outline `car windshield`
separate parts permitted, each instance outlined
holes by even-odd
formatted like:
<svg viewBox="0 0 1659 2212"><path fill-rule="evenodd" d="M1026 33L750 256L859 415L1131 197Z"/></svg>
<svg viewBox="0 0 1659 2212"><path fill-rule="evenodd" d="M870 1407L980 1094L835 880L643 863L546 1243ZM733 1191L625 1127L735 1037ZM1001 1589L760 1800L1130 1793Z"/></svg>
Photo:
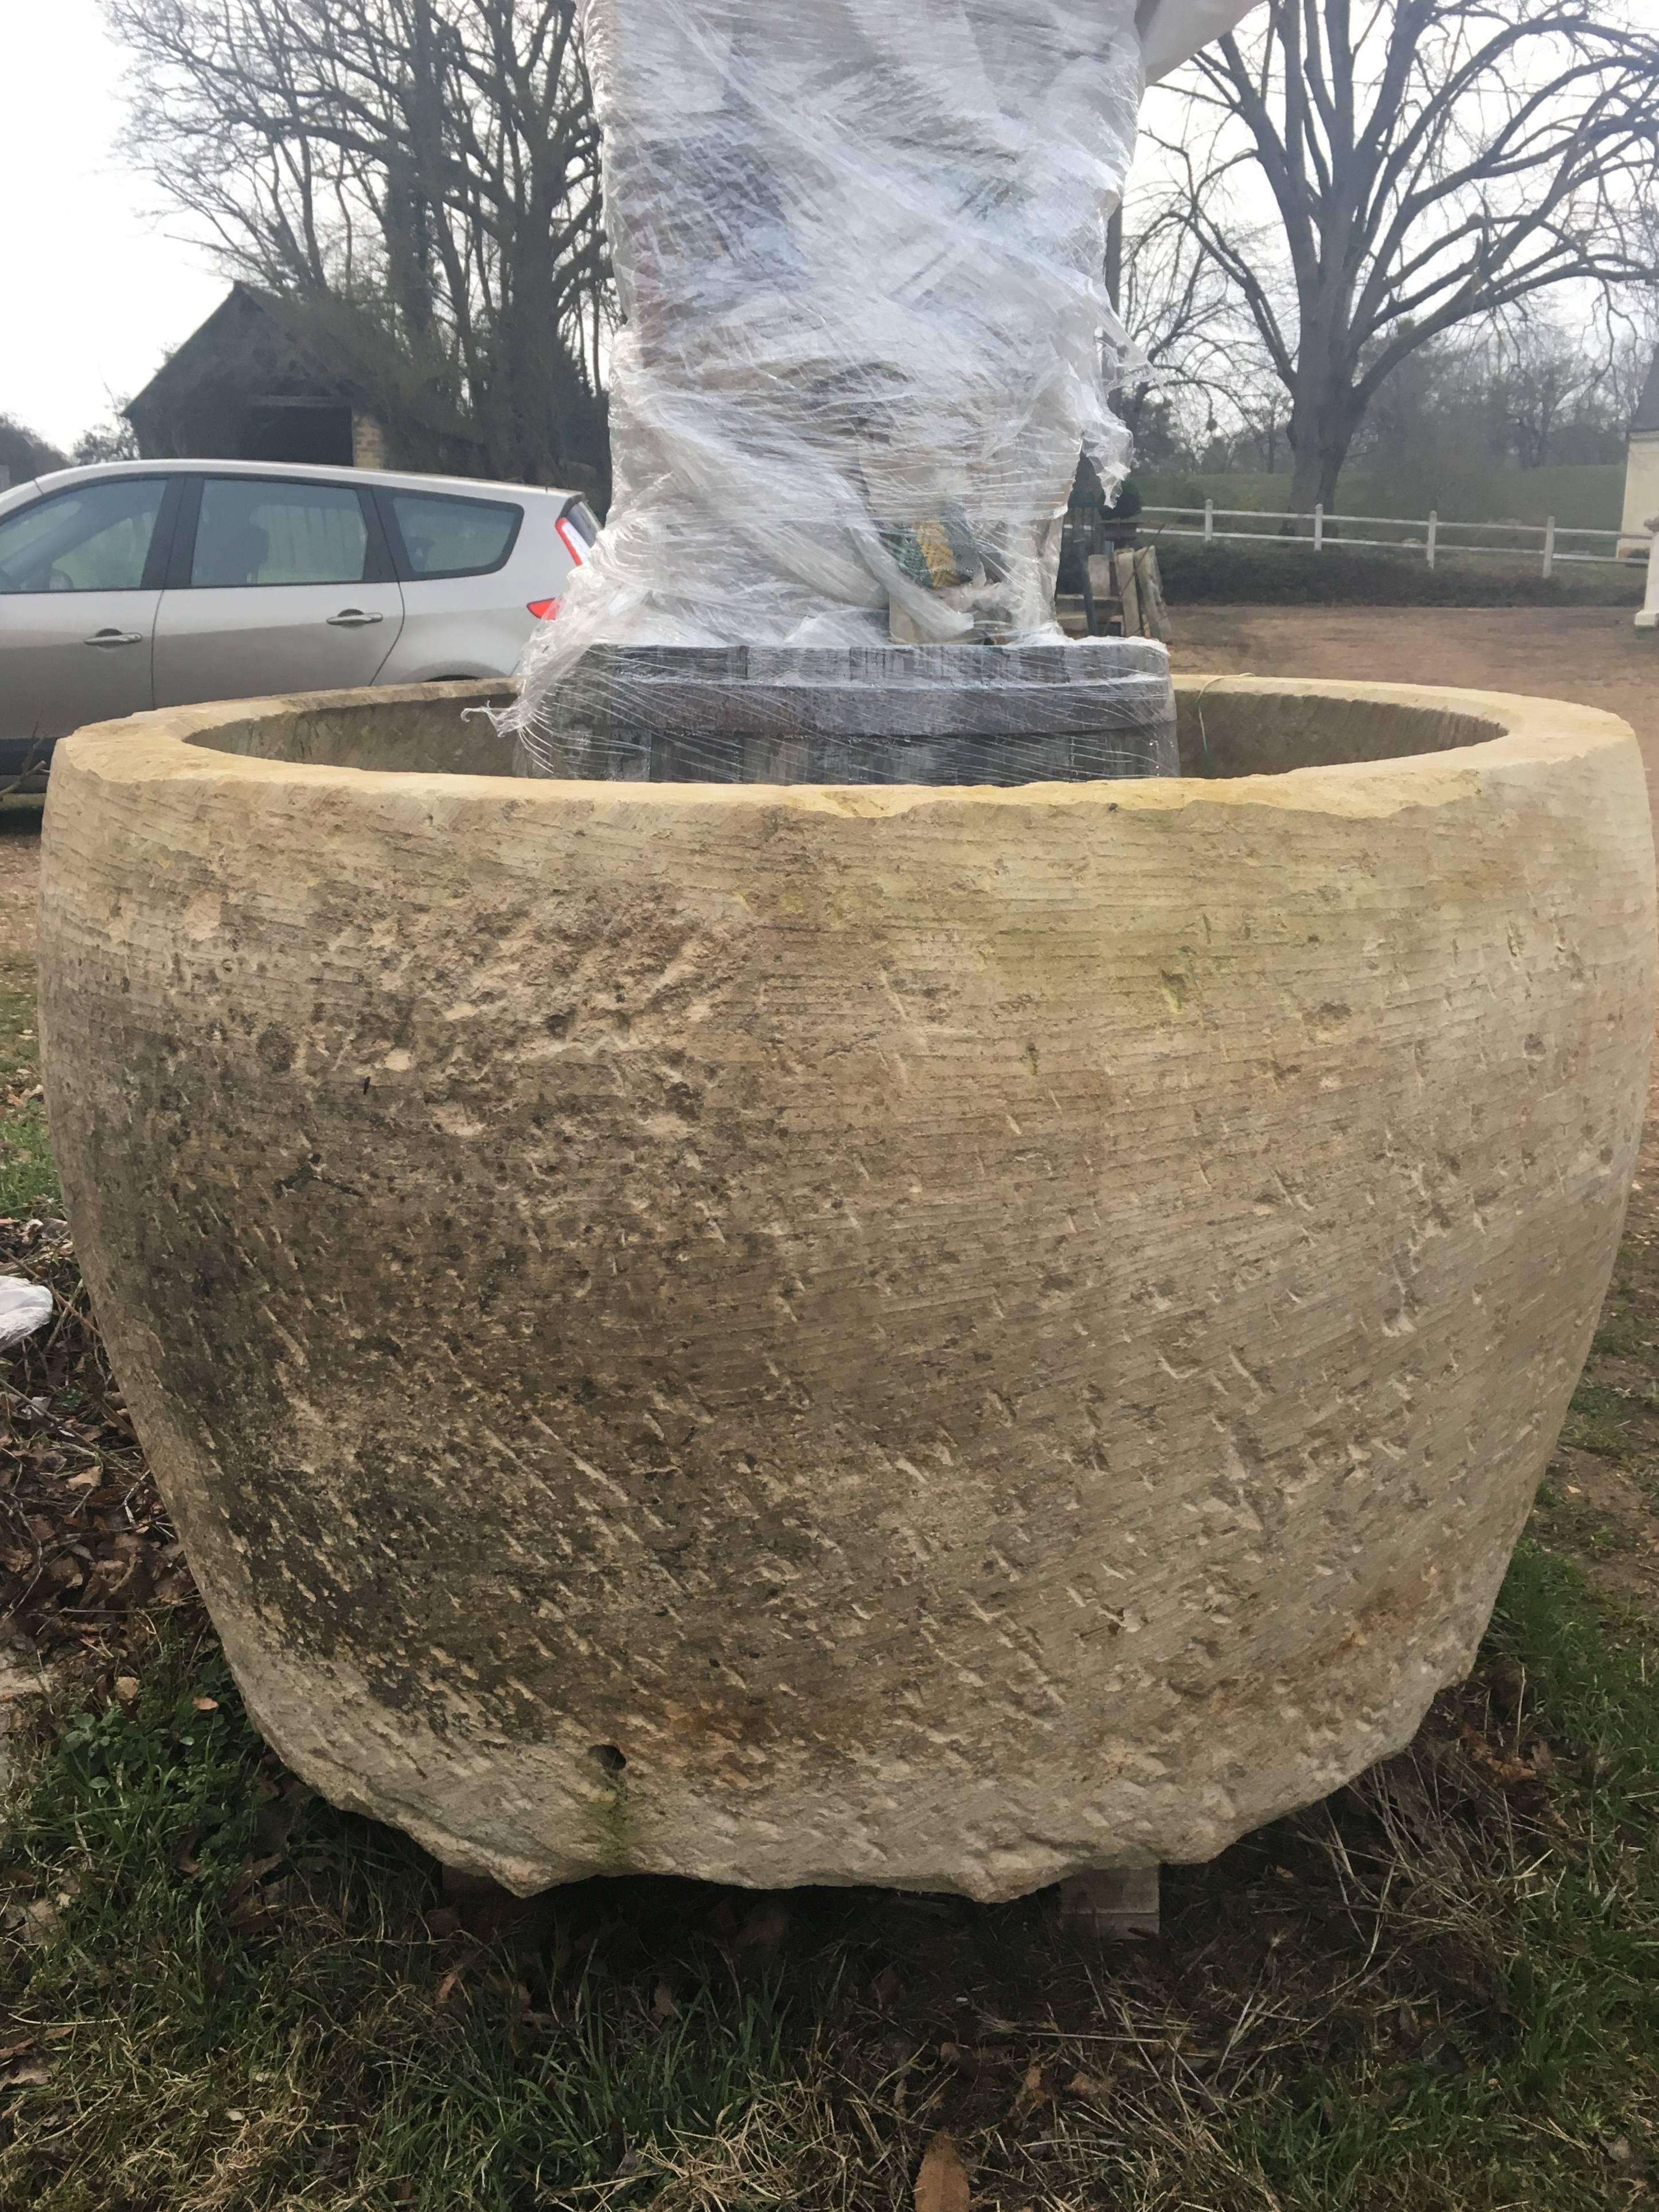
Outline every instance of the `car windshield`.
<svg viewBox="0 0 1659 2212"><path fill-rule="evenodd" d="M46 497L0 520L0 592L11 593L140 589L165 486L158 478L124 478L88 484Z"/></svg>

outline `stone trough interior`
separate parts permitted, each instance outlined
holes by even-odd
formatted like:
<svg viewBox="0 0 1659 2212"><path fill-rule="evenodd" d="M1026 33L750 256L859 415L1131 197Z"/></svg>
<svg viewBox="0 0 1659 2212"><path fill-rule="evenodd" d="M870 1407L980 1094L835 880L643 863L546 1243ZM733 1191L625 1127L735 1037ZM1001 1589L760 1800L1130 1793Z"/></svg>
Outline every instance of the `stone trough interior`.
<svg viewBox="0 0 1659 2212"><path fill-rule="evenodd" d="M1504 724L1454 704L1418 705L1384 696L1335 698L1292 684L1230 689L1232 679L1176 679L1182 775L1224 779L1428 755L1482 744L1504 735ZM507 706L513 693L503 686L470 684L425 687L393 695L344 694L284 703L284 712L214 710L227 718L186 738L196 747L250 757L356 769L510 778L514 775L515 739L495 727L488 710Z"/></svg>

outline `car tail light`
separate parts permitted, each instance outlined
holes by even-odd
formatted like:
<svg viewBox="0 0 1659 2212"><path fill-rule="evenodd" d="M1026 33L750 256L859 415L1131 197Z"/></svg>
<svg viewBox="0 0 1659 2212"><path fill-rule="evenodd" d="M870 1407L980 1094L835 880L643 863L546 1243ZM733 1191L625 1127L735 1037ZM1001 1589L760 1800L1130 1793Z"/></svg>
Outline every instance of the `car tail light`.
<svg viewBox="0 0 1659 2212"><path fill-rule="evenodd" d="M537 620L551 620L558 616L562 605L562 600L556 597L528 603L527 610Z"/></svg>
<svg viewBox="0 0 1659 2212"><path fill-rule="evenodd" d="M585 563L586 550L581 540L566 517L561 515L556 525L556 531L570 556L574 565L581 566Z"/></svg>

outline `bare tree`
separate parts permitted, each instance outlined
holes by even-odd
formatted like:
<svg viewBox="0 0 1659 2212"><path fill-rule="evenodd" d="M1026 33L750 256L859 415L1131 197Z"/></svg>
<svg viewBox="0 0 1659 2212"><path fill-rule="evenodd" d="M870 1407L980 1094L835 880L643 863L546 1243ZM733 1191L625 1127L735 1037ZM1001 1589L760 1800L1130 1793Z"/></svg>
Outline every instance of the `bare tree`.
<svg viewBox="0 0 1659 2212"><path fill-rule="evenodd" d="M1333 501L1339 472L1370 402L1403 362L1461 324L1498 314L1553 287L1577 281L1605 288L1656 282L1652 234L1643 202L1659 185L1659 39L1615 18L1618 0L1273 0L1258 31L1207 49L1181 82L1191 98L1187 129L1158 140L1176 166L1194 236L1237 288L1288 399L1293 507ZM1249 249L1241 228L1263 185L1276 212L1279 251L1264 258Z"/></svg>
<svg viewBox="0 0 1659 2212"><path fill-rule="evenodd" d="M137 58L132 146L170 198L201 221L230 270L282 295L297 327L310 331L393 424L451 410L471 422L492 471L545 483L605 468L600 368L607 311L597 136L576 34L576 0L105 0L110 23Z"/></svg>
<svg viewBox="0 0 1659 2212"><path fill-rule="evenodd" d="M1130 347L1113 401L1141 452L1154 421L1177 426L1187 446L1199 447L1216 434L1220 420L1242 423L1264 382L1259 345L1234 287L1192 231L1184 195L1160 185L1139 195L1126 210L1125 242L1119 273L1120 312Z"/></svg>
<svg viewBox="0 0 1659 2212"><path fill-rule="evenodd" d="M1638 356L1630 331L1605 316L1571 329L1529 302L1500 318L1474 349L1475 362L1487 382L1510 452L1521 470L1538 469L1557 461L1613 460L1622 457L1627 422L1638 387ZM1653 355L1650 343L1639 363L1643 376Z"/></svg>

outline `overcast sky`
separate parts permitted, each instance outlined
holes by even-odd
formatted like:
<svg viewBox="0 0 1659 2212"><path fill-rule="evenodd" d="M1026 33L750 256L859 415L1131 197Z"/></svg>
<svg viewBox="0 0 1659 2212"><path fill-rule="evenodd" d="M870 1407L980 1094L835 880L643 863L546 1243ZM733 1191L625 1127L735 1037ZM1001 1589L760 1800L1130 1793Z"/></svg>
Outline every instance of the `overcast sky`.
<svg viewBox="0 0 1659 2212"><path fill-rule="evenodd" d="M152 192L122 161L116 149L122 118L122 55L106 33L94 0L0 0L0 82L6 89L0 124L0 409L64 448L145 382L167 352L196 326L228 288L203 255L177 237L180 223L147 216Z"/></svg>
<svg viewBox="0 0 1659 2212"><path fill-rule="evenodd" d="M124 118L122 52L106 33L95 0L0 0L0 410L67 452L81 432L107 419L210 312L228 289L204 252L187 243L180 216L156 216L155 188L124 161L117 149Z"/></svg>

